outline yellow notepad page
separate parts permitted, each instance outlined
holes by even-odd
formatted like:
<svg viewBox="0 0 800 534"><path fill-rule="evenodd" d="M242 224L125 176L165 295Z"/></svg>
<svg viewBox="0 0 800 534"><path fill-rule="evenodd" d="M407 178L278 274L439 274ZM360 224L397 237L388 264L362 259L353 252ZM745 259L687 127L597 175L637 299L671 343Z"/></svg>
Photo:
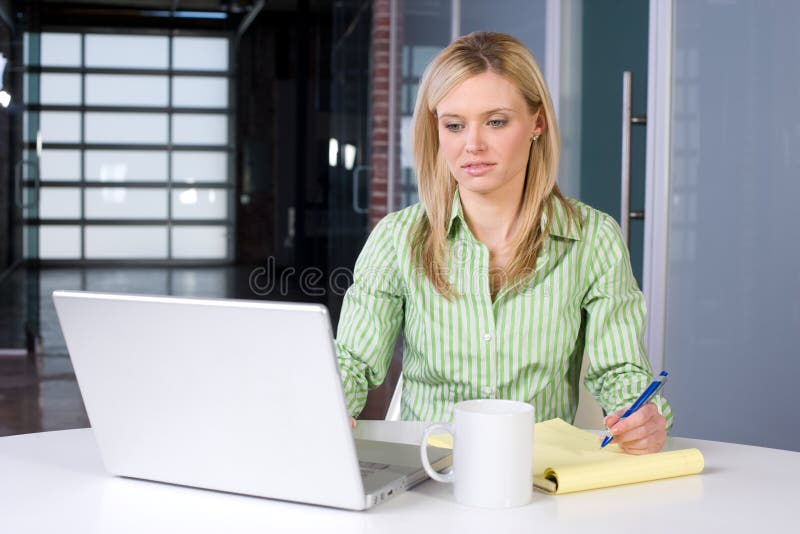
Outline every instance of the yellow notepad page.
<svg viewBox="0 0 800 534"><path fill-rule="evenodd" d="M557 418L535 424L534 440L534 487L547 493L560 494L700 473L704 466L703 456L697 448L635 456L622 452L618 445L611 444L605 448L600 449L600 438L596 435L579 429ZM449 435L431 436L429 443L434 446L452 448L452 439Z"/></svg>

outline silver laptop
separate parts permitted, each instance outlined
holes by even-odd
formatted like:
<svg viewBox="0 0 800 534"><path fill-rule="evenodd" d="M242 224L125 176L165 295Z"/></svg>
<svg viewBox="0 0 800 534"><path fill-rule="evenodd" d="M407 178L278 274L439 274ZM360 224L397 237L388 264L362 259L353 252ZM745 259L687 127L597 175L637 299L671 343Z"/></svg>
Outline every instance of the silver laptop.
<svg viewBox="0 0 800 534"><path fill-rule="evenodd" d="M358 510L372 506L427 479L419 459L419 448L413 445L355 440L349 424L327 309L321 305L221 299L198 299L57 291L52 295L88 415L107 470L117 475L251 495ZM441 470L451 463L450 451L430 448L433 467Z"/></svg>

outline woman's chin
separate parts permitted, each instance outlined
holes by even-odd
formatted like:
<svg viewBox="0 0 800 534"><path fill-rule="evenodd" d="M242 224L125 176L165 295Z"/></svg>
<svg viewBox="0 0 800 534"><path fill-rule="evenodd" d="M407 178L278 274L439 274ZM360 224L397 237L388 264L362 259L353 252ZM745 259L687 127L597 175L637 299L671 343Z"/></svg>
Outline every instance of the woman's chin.
<svg viewBox="0 0 800 534"><path fill-rule="evenodd" d="M501 188L501 184L494 178L486 176L475 177L471 176L462 177L458 180L459 190L463 193L465 192L484 195L494 192Z"/></svg>

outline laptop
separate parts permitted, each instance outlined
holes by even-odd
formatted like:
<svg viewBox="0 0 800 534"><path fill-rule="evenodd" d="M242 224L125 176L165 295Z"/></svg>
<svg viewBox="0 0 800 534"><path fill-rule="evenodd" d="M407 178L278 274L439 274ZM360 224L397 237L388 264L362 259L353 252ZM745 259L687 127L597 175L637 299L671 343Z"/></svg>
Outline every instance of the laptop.
<svg viewBox="0 0 800 534"><path fill-rule="evenodd" d="M247 300L181 298L68 291L54 291L53 298L83 399L106 469L116 475L269 498L358 510L367 509L427 479L417 445L354 440L346 408L327 307L321 305ZM451 464L451 450L428 448L432 465L439 471Z"/></svg>

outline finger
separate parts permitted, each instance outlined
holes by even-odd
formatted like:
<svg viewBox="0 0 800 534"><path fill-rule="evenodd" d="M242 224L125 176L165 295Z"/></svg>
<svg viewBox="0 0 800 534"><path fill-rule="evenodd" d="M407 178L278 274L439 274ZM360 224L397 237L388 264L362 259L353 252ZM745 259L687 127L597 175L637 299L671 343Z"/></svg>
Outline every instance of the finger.
<svg viewBox="0 0 800 534"><path fill-rule="evenodd" d="M663 447L666 440L666 419L659 414L651 419L642 427L634 429L615 439L624 452L634 454L645 454L660 451Z"/></svg>
<svg viewBox="0 0 800 534"><path fill-rule="evenodd" d="M655 405L651 403L647 403L634 413L628 417L617 422L610 428L612 435L617 436L623 434L636 427L641 426L649 419L659 414Z"/></svg>
<svg viewBox="0 0 800 534"><path fill-rule="evenodd" d="M604 419L604 423L608 429L619 421L621 417L624 413L626 409L624 408L607 415Z"/></svg>
<svg viewBox="0 0 800 534"><path fill-rule="evenodd" d="M619 444L622 450L627 453L632 454L639 455L652 453L660 451L662 449L666 439L666 431L662 431L650 435L645 438L631 442L623 443Z"/></svg>
<svg viewBox="0 0 800 534"><path fill-rule="evenodd" d="M356 421L352 416L350 419L350 423L351 429L355 429L356 425Z"/></svg>
<svg viewBox="0 0 800 534"><path fill-rule="evenodd" d="M625 432L615 435L615 441L621 444L635 442L664 430L666 426L664 418L659 415L647 420L641 425L631 428Z"/></svg>

